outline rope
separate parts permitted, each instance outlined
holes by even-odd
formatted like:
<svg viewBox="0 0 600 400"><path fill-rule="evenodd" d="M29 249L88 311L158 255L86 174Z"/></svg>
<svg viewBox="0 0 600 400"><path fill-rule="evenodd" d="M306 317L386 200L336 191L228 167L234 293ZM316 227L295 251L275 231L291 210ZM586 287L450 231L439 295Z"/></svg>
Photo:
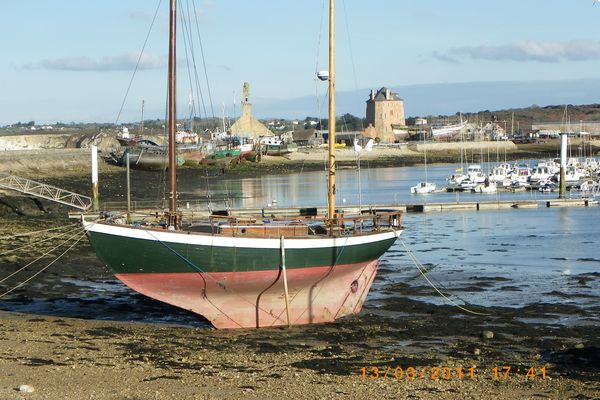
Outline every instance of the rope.
<svg viewBox="0 0 600 400"><path fill-rule="evenodd" d="M68 227L79 225L79 223L75 223L64 226L62 226L35 231L24 233L13 235L12 236L0 237L0 240L12 239L18 237L28 236L50 231L62 229Z"/></svg>
<svg viewBox="0 0 600 400"><path fill-rule="evenodd" d="M0 283L2 283L13 276L25 269L39 260L44 257L50 254L55 250L74 238L75 237L82 232L77 232L77 234L71 236L67 239L55 247L46 252L37 258L16 271L1 280L0 279Z"/></svg>
<svg viewBox="0 0 600 400"><path fill-rule="evenodd" d="M468 309L462 306L455 302L437 288L434 284L428 277L425 270L424 266L418 261L412 252L407 246L404 241L400 239L400 242L404 248L407 254L411 259L421 274L434 290L442 297L451 304L468 313L481 316L488 316L492 314L486 313L482 313Z"/></svg>
<svg viewBox="0 0 600 400"><path fill-rule="evenodd" d="M0 299L27 283L47 269L57 261L76 245L76 244L80 242L84 236L85 238L85 234L82 234L80 238L61 254L51 262L39 271L27 279L11 289L1 294L0 295Z"/></svg>
<svg viewBox="0 0 600 400"><path fill-rule="evenodd" d="M6 251L1 254L5 255L31 247L48 241L60 238L66 235L72 231L66 231L64 232L63 232L58 235L49 237L45 239L26 244L23 246ZM64 228L72 226L73 225L67 225L69 226L62 227L60 228Z"/></svg>

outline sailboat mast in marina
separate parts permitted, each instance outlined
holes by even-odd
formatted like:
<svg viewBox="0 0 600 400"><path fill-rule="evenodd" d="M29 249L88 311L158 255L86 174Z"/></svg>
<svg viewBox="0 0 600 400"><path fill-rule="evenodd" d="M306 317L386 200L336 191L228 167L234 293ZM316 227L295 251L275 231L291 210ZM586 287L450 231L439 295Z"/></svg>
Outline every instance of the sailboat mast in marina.
<svg viewBox="0 0 600 400"><path fill-rule="evenodd" d="M168 119L167 123L168 129L168 141L169 189L170 193L169 204L169 210L167 214L167 226L171 229L178 229L180 220L177 208L177 175L176 170L177 166L176 157L176 127L177 123L176 118L176 20L177 16L176 9L176 0L170 1L169 24L169 49L168 72Z"/></svg>
<svg viewBox="0 0 600 400"><path fill-rule="evenodd" d="M208 214L204 219L187 220L177 204L175 144L176 112L176 36L175 32L176 0L170 0L170 11L168 93L169 165L170 200L168 209L161 212L149 211L148 215L159 216L154 220L147 219L130 222L120 213L105 213L94 221L82 219L89 241L100 259L122 283L139 293L203 316L216 328L256 328L330 322L360 311L376 275L378 260L393 244L401 233L401 213L375 210L351 216L335 208L335 93L333 56L330 54L330 112L329 204L327 214L318 216L315 208L299 209L298 214L266 219L263 215L250 216L229 210L225 215ZM330 11L330 26L334 26L333 16L334 8L331 0ZM333 33L330 38L330 52L333 53Z"/></svg>
<svg viewBox="0 0 600 400"><path fill-rule="evenodd" d="M336 169L335 146L336 121L335 112L335 0L330 0L329 5L329 72L328 91L329 95L328 108L329 121L328 150L328 162L329 166L328 185L328 215L330 222L330 232L332 233L336 216L335 213L335 177Z"/></svg>

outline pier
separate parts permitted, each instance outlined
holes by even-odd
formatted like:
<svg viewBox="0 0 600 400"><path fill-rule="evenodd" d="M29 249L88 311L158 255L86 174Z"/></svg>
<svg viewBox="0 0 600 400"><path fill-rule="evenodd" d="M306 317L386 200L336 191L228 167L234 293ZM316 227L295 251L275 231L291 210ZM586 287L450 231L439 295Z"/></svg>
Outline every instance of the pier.
<svg viewBox="0 0 600 400"><path fill-rule="evenodd" d="M381 204L364 206L360 209L364 214L371 210L384 211L401 211L409 213L445 212L460 211L471 211L560 207L588 207L598 203L592 198L557 199L529 200L511 200L468 202L424 203L402 204ZM203 207L197 202L181 202L187 206L180 209L186 219L204 218L213 215L229 215L241 217L248 216L267 218L283 218L287 216L304 216L325 215L327 210L325 206L308 208L298 207L278 207L248 208L240 209L214 206L209 209L206 203ZM159 208L139 208L133 207L131 214L132 220L149 220L153 218L160 219L162 215ZM73 219L83 217L88 220L92 220L98 217L98 213L86 212L87 213L71 212L68 216ZM338 212L346 214L355 214L359 212L358 204L337 208ZM111 203L109 209L122 211L124 216L127 205Z"/></svg>

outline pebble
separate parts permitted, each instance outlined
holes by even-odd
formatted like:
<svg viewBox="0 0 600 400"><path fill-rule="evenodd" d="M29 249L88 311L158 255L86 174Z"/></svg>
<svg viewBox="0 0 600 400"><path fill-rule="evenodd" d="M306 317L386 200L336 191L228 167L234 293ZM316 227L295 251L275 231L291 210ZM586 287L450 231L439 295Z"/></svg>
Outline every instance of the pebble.
<svg viewBox="0 0 600 400"><path fill-rule="evenodd" d="M479 356L481 354L481 350L479 348L475 348L473 351L473 354L477 356Z"/></svg>
<svg viewBox="0 0 600 400"><path fill-rule="evenodd" d="M493 339L494 335L495 334L491 331L487 330L481 333L481 335L483 338L484 339Z"/></svg>
<svg viewBox="0 0 600 400"><path fill-rule="evenodd" d="M585 347L583 343L578 343L575 345L575 349L583 349Z"/></svg>
<svg viewBox="0 0 600 400"><path fill-rule="evenodd" d="M23 384L19 386L19 391L22 393L33 393L35 390L33 386Z"/></svg>

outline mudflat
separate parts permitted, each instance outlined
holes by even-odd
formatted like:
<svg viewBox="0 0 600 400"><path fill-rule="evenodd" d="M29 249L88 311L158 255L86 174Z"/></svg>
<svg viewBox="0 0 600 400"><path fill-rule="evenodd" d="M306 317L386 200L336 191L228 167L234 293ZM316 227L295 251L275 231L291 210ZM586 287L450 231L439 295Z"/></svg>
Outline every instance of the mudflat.
<svg viewBox="0 0 600 400"><path fill-rule="evenodd" d="M480 331L480 324L470 318L458 324L462 329L454 328L456 316L447 311L429 310L423 315L406 304L411 315L400 321L390 321L368 313L332 324L290 328L235 331L217 331L205 328L96 320L8 313L0 313L0 398L61 399L136 399L307 398L514 399L591 399L600 396L598 377L599 347L572 348L560 332L551 343L544 343L535 328L518 331L496 330L492 338L486 340ZM34 393L26 394L19 391L21 384L33 387Z"/></svg>

